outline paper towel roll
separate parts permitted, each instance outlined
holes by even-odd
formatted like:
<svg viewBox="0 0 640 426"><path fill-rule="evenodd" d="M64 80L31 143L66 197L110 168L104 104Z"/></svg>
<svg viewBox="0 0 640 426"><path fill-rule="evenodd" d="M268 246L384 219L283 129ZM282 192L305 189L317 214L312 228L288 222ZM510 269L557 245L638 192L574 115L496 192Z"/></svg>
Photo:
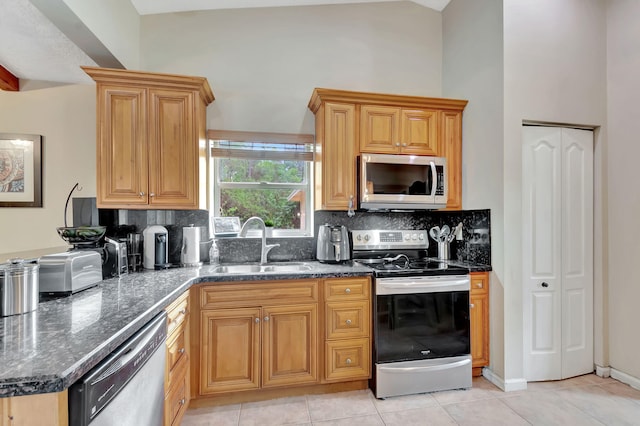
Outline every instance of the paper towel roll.
<svg viewBox="0 0 640 426"><path fill-rule="evenodd" d="M183 228L183 238L181 254L181 262L183 266L195 266L200 265L200 227L191 226Z"/></svg>

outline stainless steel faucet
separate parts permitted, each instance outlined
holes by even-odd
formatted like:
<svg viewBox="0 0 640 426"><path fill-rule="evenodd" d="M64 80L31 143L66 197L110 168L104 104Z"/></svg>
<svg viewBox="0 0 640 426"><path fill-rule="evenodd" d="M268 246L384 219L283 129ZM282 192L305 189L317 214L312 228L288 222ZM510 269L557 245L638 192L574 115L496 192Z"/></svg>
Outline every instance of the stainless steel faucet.
<svg viewBox="0 0 640 426"><path fill-rule="evenodd" d="M254 216L247 219L240 230L239 237L245 238L248 228L248 224L252 222L257 222L262 231L261 259L260 262L262 264L267 264L267 255L269 251L275 247L281 246L278 244L266 245L266 235L265 224L263 220L259 217Z"/></svg>

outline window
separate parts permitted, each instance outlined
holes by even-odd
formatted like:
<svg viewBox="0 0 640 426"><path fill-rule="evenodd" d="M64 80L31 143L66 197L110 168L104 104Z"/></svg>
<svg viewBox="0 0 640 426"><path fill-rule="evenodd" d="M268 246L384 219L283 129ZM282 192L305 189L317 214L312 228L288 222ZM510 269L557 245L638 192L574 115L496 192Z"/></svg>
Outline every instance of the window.
<svg viewBox="0 0 640 426"><path fill-rule="evenodd" d="M243 224L250 216L260 216L266 223L273 222L275 236L312 236L312 195L313 135L299 134L280 134L208 130L208 137L212 156L213 203L212 210L215 216L238 216Z"/></svg>

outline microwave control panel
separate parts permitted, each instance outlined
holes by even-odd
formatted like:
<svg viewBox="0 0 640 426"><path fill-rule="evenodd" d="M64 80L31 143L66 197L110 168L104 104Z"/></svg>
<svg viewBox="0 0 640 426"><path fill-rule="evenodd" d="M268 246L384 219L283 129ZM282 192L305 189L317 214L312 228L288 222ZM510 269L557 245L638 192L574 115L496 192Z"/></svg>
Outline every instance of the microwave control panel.
<svg viewBox="0 0 640 426"><path fill-rule="evenodd" d="M354 250L396 249L428 249L427 230L352 230L353 246Z"/></svg>

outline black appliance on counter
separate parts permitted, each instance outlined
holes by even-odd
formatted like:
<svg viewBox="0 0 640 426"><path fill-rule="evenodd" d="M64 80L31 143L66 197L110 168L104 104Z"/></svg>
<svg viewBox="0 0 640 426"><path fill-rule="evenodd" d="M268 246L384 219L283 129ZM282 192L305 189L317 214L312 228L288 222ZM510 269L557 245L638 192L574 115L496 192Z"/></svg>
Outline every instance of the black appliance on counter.
<svg viewBox="0 0 640 426"><path fill-rule="evenodd" d="M354 260L374 267L373 330L372 363L374 367L370 385L377 398L453 389L470 388L472 384L472 361L470 351L470 310L469 302L470 282L468 269L454 266L427 258L428 239L426 231L406 230L352 230Z"/></svg>

